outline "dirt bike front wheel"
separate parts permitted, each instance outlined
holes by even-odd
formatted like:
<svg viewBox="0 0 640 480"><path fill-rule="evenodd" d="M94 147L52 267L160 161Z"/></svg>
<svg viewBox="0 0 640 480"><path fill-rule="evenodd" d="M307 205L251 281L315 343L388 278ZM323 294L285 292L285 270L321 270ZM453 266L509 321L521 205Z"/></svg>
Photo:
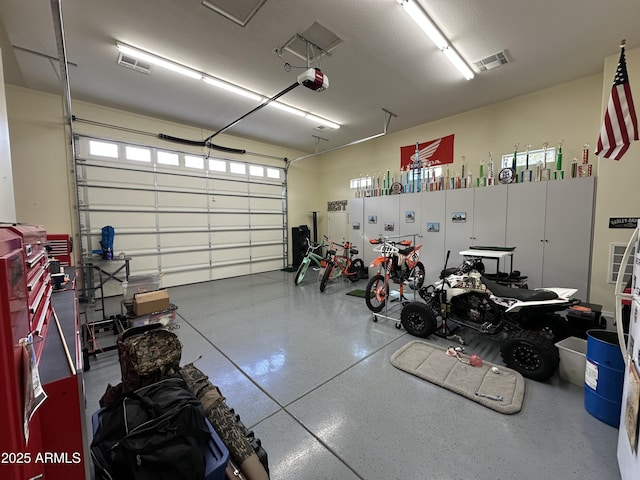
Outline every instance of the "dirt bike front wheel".
<svg viewBox="0 0 640 480"><path fill-rule="evenodd" d="M409 285L412 290L419 290L423 286L426 273L424 265L419 261L411 271L409 279Z"/></svg>
<svg viewBox="0 0 640 480"><path fill-rule="evenodd" d="M347 271L347 276L350 281L355 282L361 279L364 275L364 263L362 259L357 258L352 261Z"/></svg>
<svg viewBox="0 0 640 480"><path fill-rule="evenodd" d="M389 285L385 282L385 278L383 275L377 274L370 279L365 290L365 302L370 311L377 313L383 310L389 293Z"/></svg>
<svg viewBox="0 0 640 480"><path fill-rule="evenodd" d="M331 262L327 262L327 265L325 269L324 273L320 282L320 292L324 292L329 281L332 275L335 264Z"/></svg>

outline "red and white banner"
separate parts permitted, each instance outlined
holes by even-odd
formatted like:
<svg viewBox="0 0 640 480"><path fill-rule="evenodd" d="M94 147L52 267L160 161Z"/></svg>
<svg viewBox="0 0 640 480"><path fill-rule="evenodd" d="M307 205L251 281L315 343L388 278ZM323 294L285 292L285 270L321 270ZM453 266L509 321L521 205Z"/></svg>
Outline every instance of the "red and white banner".
<svg viewBox="0 0 640 480"><path fill-rule="evenodd" d="M417 159L416 156L416 145L401 146L401 170L417 167L419 161L422 168L453 163L453 158L454 134L423 143L417 144Z"/></svg>

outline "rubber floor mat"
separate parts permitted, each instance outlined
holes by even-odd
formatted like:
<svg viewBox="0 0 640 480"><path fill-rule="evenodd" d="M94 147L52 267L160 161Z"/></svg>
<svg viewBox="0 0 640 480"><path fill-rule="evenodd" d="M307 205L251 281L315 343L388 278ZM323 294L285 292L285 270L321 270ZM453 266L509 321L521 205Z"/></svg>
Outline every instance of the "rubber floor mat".
<svg viewBox="0 0 640 480"><path fill-rule="evenodd" d="M359 297L360 298L365 298L366 293L365 291L360 289L356 289L346 293L346 295Z"/></svg>
<svg viewBox="0 0 640 480"><path fill-rule="evenodd" d="M503 414L514 414L521 410L525 392L525 379L521 374L504 366L500 366L484 361L481 366L473 366L467 363L465 356L461 355L463 361L455 356L449 356L446 349L418 340L410 342L391 355L391 362L395 367L467 398ZM499 373L492 372L492 367L497 367Z"/></svg>

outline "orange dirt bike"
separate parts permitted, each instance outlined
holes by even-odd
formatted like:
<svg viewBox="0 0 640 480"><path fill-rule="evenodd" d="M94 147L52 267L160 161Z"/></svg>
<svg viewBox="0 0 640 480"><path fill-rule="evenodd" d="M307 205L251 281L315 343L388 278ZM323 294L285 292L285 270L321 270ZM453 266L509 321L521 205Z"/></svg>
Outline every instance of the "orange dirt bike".
<svg viewBox="0 0 640 480"><path fill-rule="evenodd" d="M411 240L403 240L399 242L390 241L387 237L369 240L370 244L375 245L374 251L380 252L380 256L375 259L368 268L373 269L377 268L378 272L370 278L365 291L365 299L367 306L372 312L377 313L383 310L390 293L389 284L393 282L399 285L400 299L404 299L403 288L406 283L413 290L419 290L424 283L425 271L424 265L419 260L419 250L423 245L411 246Z"/></svg>
<svg viewBox="0 0 640 480"><path fill-rule="evenodd" d="M329 281L332 277L335 278L341 275L354 283L364 276L364 263L362 259L358 258L353 259L353 256L358 254L358 250L349 242L342 244L335 243L330 240L330 245L325 258L326 263L326 267L320 283L320 291L324 292ZM336 247L342 250L342 255L338 255Z"/></svg>

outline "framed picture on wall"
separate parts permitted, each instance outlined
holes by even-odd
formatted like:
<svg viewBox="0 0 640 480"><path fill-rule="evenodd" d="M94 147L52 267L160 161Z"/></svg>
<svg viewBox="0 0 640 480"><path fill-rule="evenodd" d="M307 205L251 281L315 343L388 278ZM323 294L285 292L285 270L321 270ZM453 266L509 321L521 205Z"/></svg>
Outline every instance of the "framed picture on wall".
<svg viewBox="0 0 640 480"><path fill-rule="evenodd" d="M371 224L376 224L377 222L377 216L373 215L369 215L368 218L368 223Z"/></svg>
<svg viewBox="0 0 640 480"><path fill-rule="evenodd" d="M452 212L452 216L451 218L453 223L462 223L466 222L466 212Z"/></svg>
<svg viewBox="0 0 640 480"><path fill-rule="evenodd" d="M406 223L414 223L415 221L415 211L406 211L405 214L405 219Z"/></svg>
<svg viewBox="0 0 640 480"><path fill-rule="evenodd" d="M439 232L440 230L440 223L438 222L427 222L426 227L427 232Z"/></svg>
<svg viewBox="0 0 640 480"><path fill-rule="evenodd" d="M384 230L387 231L394 231L395 226L394 223L385 223L384 226Z"/></svg>
<svg viewBox="0 0 640 480"><path fill-rule="evenodd" d="M360 222L354 222L352 225L353 230L360 230Z"/></svg>

